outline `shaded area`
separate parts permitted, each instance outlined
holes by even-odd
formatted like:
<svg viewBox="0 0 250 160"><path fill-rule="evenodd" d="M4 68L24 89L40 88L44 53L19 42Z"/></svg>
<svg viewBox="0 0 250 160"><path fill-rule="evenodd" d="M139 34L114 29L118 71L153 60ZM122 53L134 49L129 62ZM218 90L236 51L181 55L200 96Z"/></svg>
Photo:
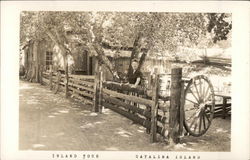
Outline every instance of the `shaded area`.
<svg viewBox="0 0 250 160"><path fill-rule="evenodd" d="M92 113L92 106L70 99L65 99L63 95L53 93L47 87L32 83L20 81L20 92L19 96L20 100L19 149L22 150L99 150L114 151L118 150L127 151L168 151L172 150L179 151L230 151L230 125L231 121L228 119L222 119L218 118L213 120L211 127L205 135L197 138L189 136L183 138L183 144L178 145L173 148L166 145L163 141L151 144L149 135L148 135L143 127L136 124L131 124L131 121L124 117L108 109L104 109L103 114Z"/></svg>

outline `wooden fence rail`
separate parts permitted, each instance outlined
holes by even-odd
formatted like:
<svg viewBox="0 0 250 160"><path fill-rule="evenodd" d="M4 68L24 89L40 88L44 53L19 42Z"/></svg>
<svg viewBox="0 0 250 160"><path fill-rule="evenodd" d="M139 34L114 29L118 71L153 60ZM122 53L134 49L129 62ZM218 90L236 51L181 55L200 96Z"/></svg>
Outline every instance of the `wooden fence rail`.
<svg viewBox="0 0 250 160"><path fill-rule="evenodd" d="M161 95L162 90L159 86L161 75L156 75L154 80L151 80L151 88L146 88L140 87L132 88L127 84L122 84L114 82L106 81L103 76L102 66L98 64L96 67L96 75L69 75L68 84L68 91L70 95L93 105L93 112L102 112L102 108L105 107L110 109L145 127L148 132L150 132L150 142L157 142L157 134L165 137L174 139L176 135L177 137L182 133L177 134L174 132L175 128L183 124L180 122L181 100L181 83L179 83L181 79L181 69L173 69L171 75L173 84L171 90L171 95ZM59 73L49 72L43 72L43 82L53 90L60 88L61 91L66 92L65 86L66 82L64 73L58 78Z"/></svg>
<svg viewBox="0 0 250 160"><path fill-rule="evenodd" d="M174 114L169 112L170 106L170 95L162 95L159 87L160 75L156 75L156 78L152 82L152 86L150 89L141 87L133 88L129 87L131 85L114 82L109 81L105 81L102 75L102 69L100 65L97 72L100 73L96 75L96 82L99 84L95 84L98 89L100 94L95 96L95 103L99 103L94 106L96 112L100 112L102 107L106 107L145 127L150 133L150 142L157 142L157 134L158 134L167 138L169 134L169 118L170 114ZM172 119L176 119L178 125L171 121L173 127L179 126L179 122L183 126L179 119L181 114L176 115L180 111L181 87L180 82L174 86L179 86L180 92L177 92L178 97L176 97L176 104L172 107L175 111L175 116L172 116ZM181 81L182 75L178 75L178 80L175 76L173 80L176 81ZM173 69L172 73L175 73L176 69ZM173 134L173 136L179 136L178 134ZM174 87L173 90L177 90ZM177 69L178 71L182 69Z"/></svg>
<svg viewBox="0 0 250 160"><path fill-rule="evenodd" d="M94 82L95 76L89 75L90 76L84 75L69 75L68 90L69 88L68 93L69 91L70 95L76 98L84 101L90 104L93 104L94 92L95 92L94 87ZM60 73L50 72L43 72L42 75L43 75L42 82L43 83L50 86L51 90L55 90L57 85L59 86L57 87L64 92L66 92L65 87L65 76L64 74L60 74L60 79L58 79L58 74Z"/></svg>

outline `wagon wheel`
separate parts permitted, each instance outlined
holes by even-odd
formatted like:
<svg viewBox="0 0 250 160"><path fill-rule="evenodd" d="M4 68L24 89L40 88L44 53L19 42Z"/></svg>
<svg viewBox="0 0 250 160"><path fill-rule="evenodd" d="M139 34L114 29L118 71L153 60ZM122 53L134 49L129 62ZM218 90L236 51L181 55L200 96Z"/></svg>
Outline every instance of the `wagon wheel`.
<svg viewBox="0 0 250 160"><path fill-rule="evenodd" d="M59 72L57 72L57 80L54 87L54 92L55 94L59 91L61 78L61 73Z"/></svg>
<svg viewBox="0 0 250 160"><path fill-rule="evenodd" d="M203 75L199 75L191 79L188 83L185 89L185 94L184 111L185 109L184 116L184 126L187 131L190 135L198 137L199 136L203 135L207 131L211 124L213 118L215 102L214 94L214 90L212 85L209 79Z"/></svg>

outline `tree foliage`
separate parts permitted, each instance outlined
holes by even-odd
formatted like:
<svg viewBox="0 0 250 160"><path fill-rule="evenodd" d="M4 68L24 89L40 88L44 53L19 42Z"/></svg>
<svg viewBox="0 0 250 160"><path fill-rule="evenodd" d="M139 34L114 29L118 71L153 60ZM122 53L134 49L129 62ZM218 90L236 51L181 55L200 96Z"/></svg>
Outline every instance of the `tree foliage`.
<svg viewBox="0 0 250 160"><path fill-rule="evenodd" d="M40 12L22 12L21 14L20 37L21 43L31 39L35 39L39 40L44 39L52 41L59 46L65 56L71 53L72 48L69 35L73 32L78 36L79 43L86 46L89 50L94 51L99 58L114 75L116 72L114 67L107 58L103 50L103 44L107 44L110 46L115 46L118 56L123 53L119 49L133 47L131 58L139 58L140 53L143 52L144 60L146 56L176 56L176 50L178 46L183 46L192 47L198 45L208 32L213 33L213 42L215 43L221 40L226 40L228 34L232 27L230 19L230 15L213 13L209 14L205 13L178 13L156 12L65 12L38 11Z"/></svg>
<svg viewBox="0 0 250 160"><path fill-rule="evenodd" d="M227 36L232 28L231 15L232 14L227 14L223 13L219 14L215 13L210 13L212 14L208 14L209 24L208 22L207 28L208 32L212 33L214 34L213 38L213 42L215 43L222 40L227 40L228 37Z"/></svg>

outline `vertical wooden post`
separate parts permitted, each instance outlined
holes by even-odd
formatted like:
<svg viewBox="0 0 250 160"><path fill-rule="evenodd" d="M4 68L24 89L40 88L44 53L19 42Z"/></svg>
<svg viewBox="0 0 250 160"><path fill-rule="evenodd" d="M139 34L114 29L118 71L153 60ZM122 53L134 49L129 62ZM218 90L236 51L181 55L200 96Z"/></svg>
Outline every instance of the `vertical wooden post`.
<svg viewBox="0 0 250 160"><path fill-rule="evenodd" d="M49 77L49 82L50 90L52 90L52 79L53 75L51 74L53 74L52 70L50 70Z"/></svg>
<svg viewBox="0 0 250 160"><path fill-rule="evenodd" d="M68 98L68 90L69 92L68 85L69 78L68 71L68 61L67 54L64 58L64 63L65 67L64 65L65 69L65 97Z"/></svg>
<svg viewBox="0 0 250 160"><path fill-rule="evenodd" d="M150 139L151 143L156 142L157 140L157 122L158 106L158 92L159 76L157 73L155 80L153 90L153 96L152 100L154 101L154 105L152 106L151 107L151 124L150 137L151 137Z"/></svg>
<svg viewBox="0 0 250 160"><path fill-rule="evenodd" d="M40 74L40 84L43 85L43 67L44 66L40 65L39 76Z"/></svg>
<svg viewBox="0 0 250 160"><path fill-rule="evenodd" d="M38 65L37 68L37 83L40 83L41 79L40 74L40 65Z"/></svg>
<svg viewBox="0 0 250 160"><path fill-rule="evenodd" d="M94 110L93 108L94 112L99 112L99 105L98 107L99 99L99 93L98 95L99 91L100 78L100 74L98 70L99 70L99 63L97 60L95 67L95 77L94 92L94 97L93 101L94 105L93 104Z"/></svg>
<svg viewBox="0 0 250 160"><path fill-rule="evenodd" d="M223 102L222 107L223 111L222 116L224 120L226 116L226 105L227 101L226 97L223 97Z"/></svg>
<svg viewBox="0 0 250 160"><path fill-rule="evenodd" d="M181 135L182 137L183 132L183 128L184 116L184 105L185 101L184 97L185 99L184 95L185 97L184 93L185 95L184 90L184 81L182 81L181 84L181 97L180 101L179 116L179 139Z"/></svg>
<svg viewBox="0 0 250 160"><path fill-rule="evenodd" d="M99 88L99 97L98 102L99 100L98 104L99 106L98 109L99 107L99 112L102 113L102 92L103 84L102 86L103 80L103 74L102 65L100 65L99 68L100 77Z"/></svg>
<svg viewBox="0 0 250 160"><path fill-rule="evenodd" d="M170 104L169 123L169 141L170 145L172 145L179 142L179 126L178 128L179 122L180 113L179 115L180 108L181 92L181 85L182 73L182 69L180 68L173 68L171 71L171 87Z"/></svg>
<svg viewBox="0 0 250 160"><path fill-rule="evenodd" d="M87 71L87 75L90 75L90 61L89 52L86 51L86 57Z"/></svg>

